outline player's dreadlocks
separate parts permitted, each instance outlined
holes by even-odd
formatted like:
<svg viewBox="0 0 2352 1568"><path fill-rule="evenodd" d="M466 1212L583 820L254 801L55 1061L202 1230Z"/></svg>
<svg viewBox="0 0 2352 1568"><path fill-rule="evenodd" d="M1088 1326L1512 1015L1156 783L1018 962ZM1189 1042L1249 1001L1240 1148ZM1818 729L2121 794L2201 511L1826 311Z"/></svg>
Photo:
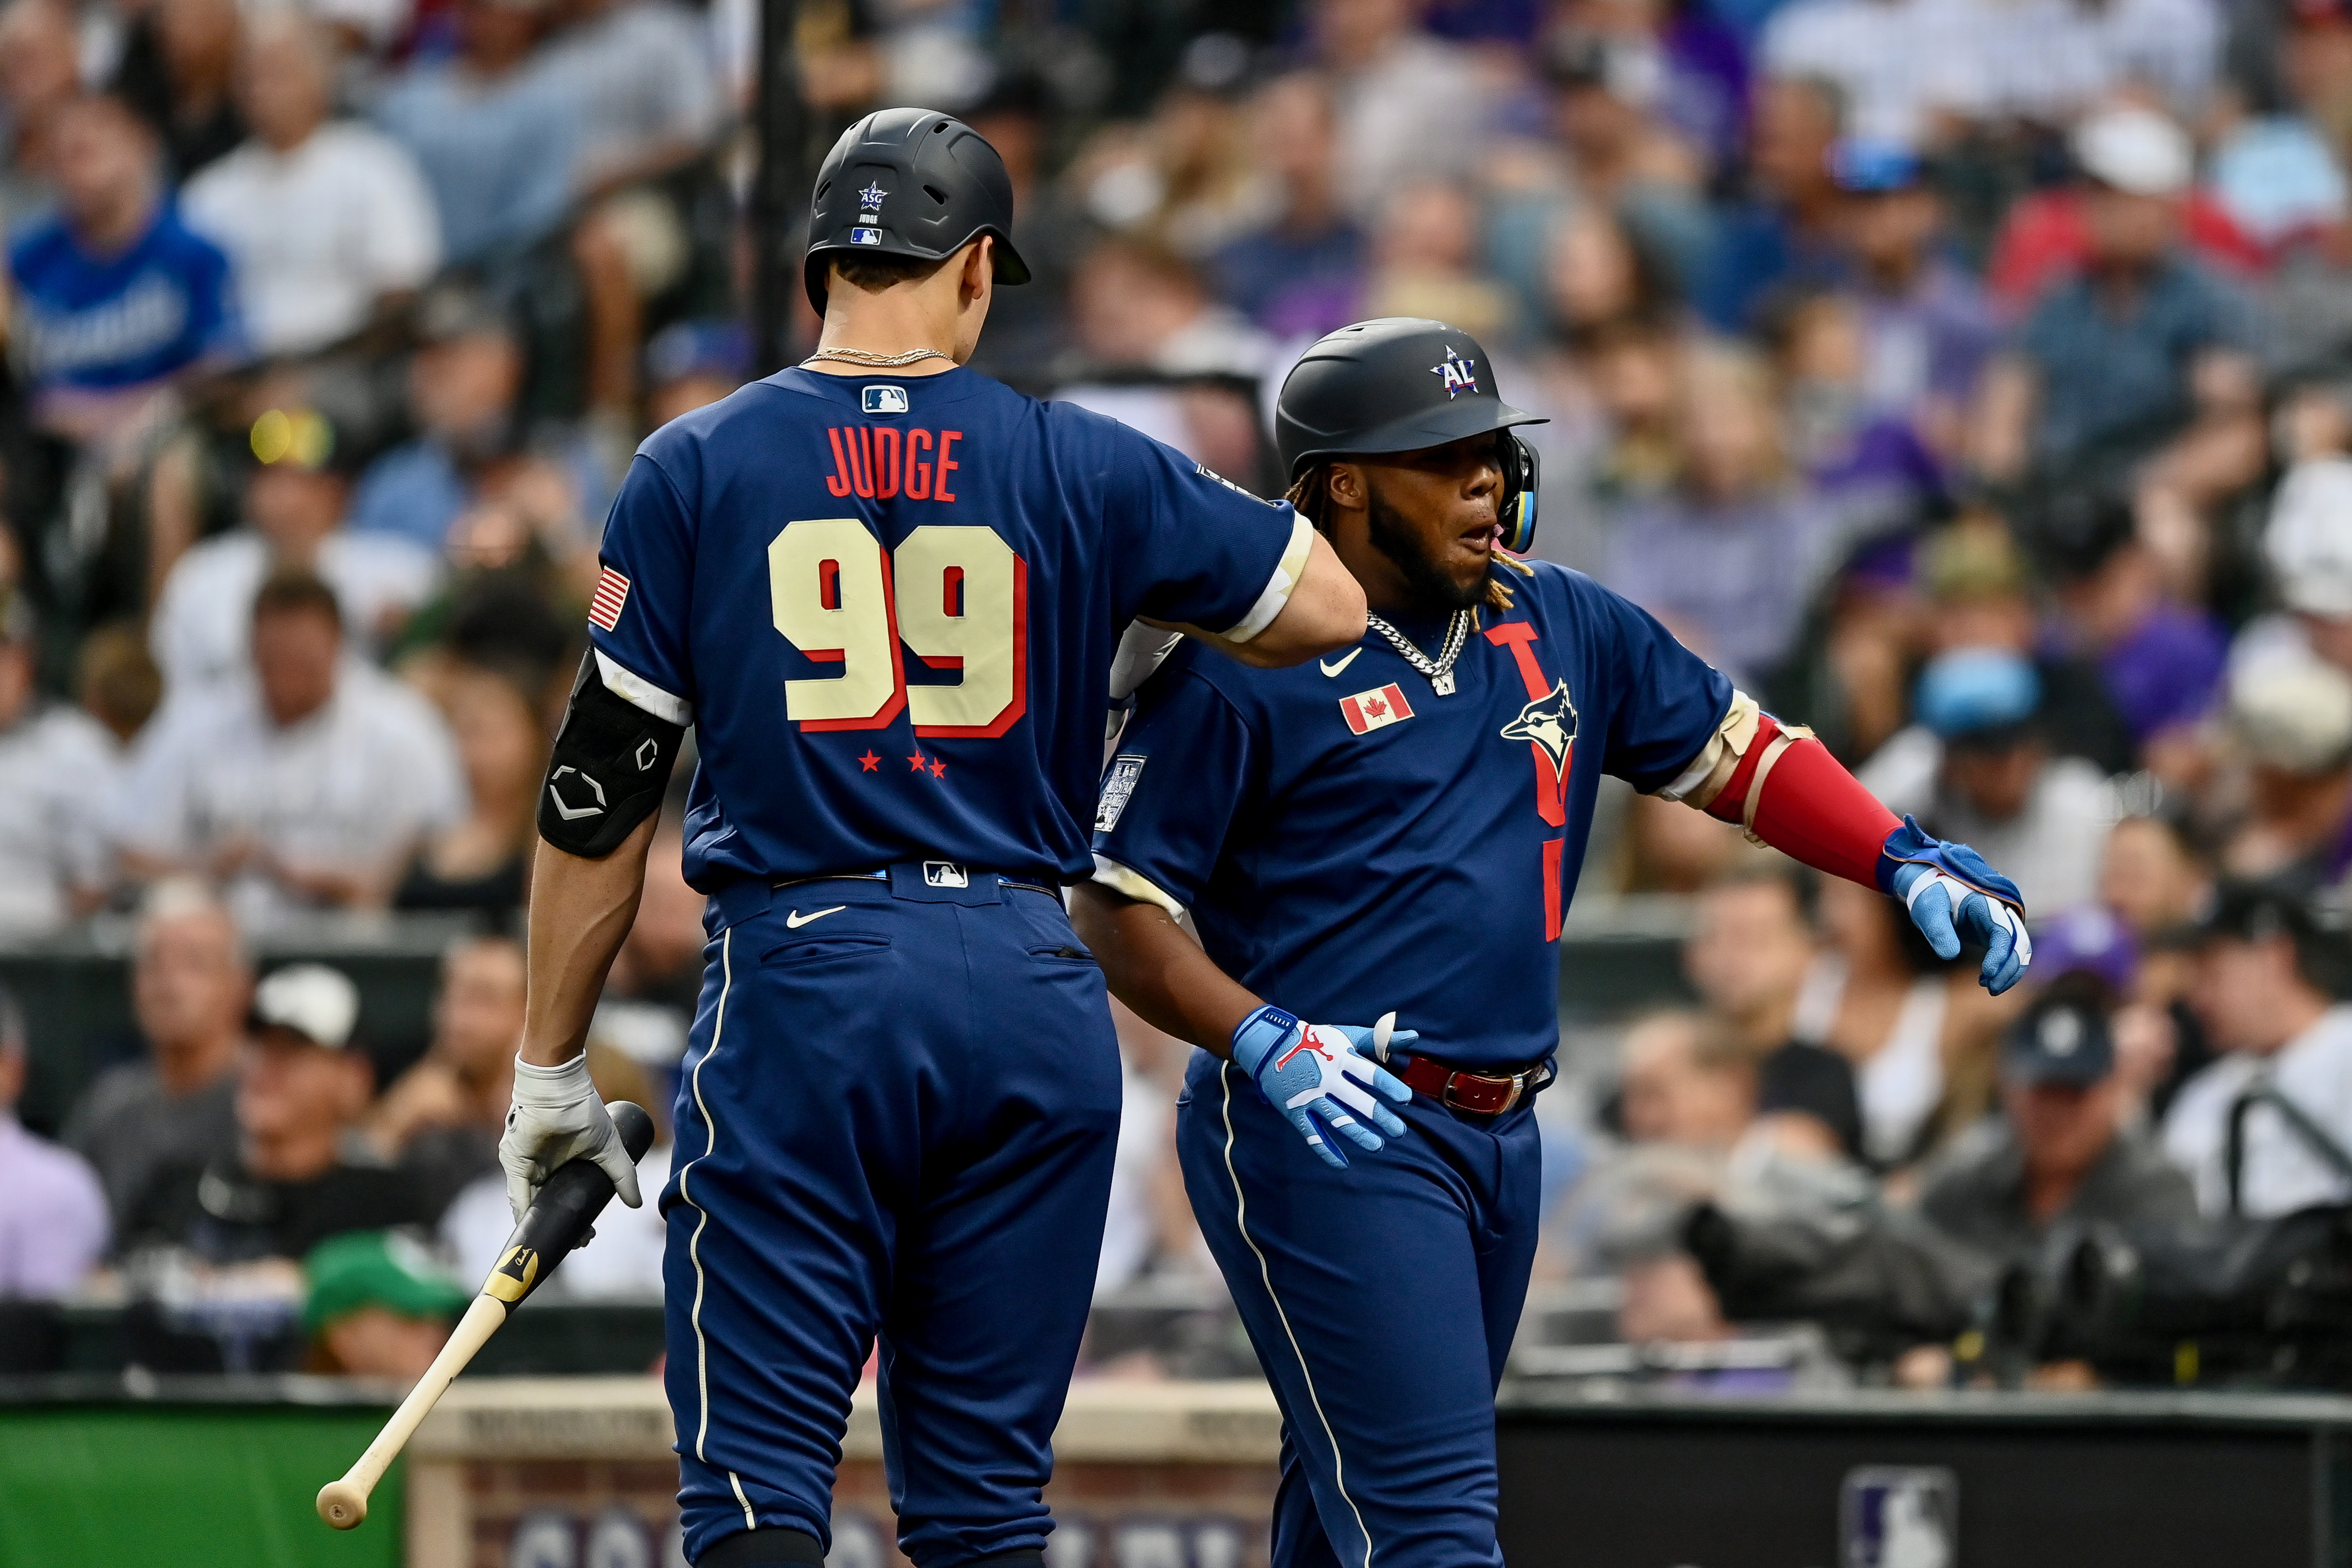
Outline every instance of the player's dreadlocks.
<svg viewBox="0 0 2352 1568"><path fill-rule="evenodd" d="M1334 459L1325 458L1311 461L1286 494L1286 498L1317 531L1328 536L1329 531L1326 517L1328 506L1329 477ZM1508 612L1514 602L1514 586L1502 576L1489 574L1483 607L1499 615ZM1532 568L1499 548L1493 552L1493 561L1523 576L1533 576Z"/></svg>

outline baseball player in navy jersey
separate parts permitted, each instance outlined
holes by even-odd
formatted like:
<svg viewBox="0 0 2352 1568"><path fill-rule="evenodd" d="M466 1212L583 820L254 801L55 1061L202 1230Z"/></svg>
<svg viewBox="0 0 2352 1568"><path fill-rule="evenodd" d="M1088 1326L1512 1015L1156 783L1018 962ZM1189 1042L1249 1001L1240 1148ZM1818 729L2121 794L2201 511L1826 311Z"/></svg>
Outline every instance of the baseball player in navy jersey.
<svg viewBox="0 0 2352 1568"><path fill-rule="evenodd" d="M1536 459L1510 430L1535 418L1501 402L1479 344L1441 322L1390 318L1340 330L1312 348L1284 384L1276 422L1296 501L1365 587L1373 616L1358 647L1291 669L1250 672L1183 647L1147 683L1108 766L1095 826L1096 877L1073 896L1076 922L1122 999L1154 1025L1198 1045L1178 1114L1186 1188L1286 1417L1273 1547L1276 1568L1452 1568L1497 1563L1492 1396L1522 1305L1536 1241L1540 1159L1530 1097L1550 1079L1558 1033L1558 940L1603 773L1728 820L1811 866L1901 896L1939 953L1956 955L1963 934L1987 943L1982 980L1995 993L2012 985L2031 956L2015 888L1972 852L1897 822L1805 731L1766 714L1641 609L1575 572L1516 558L1534 528Z"/></svg>
<svg viewBox="0 0 2352 1568"><path fill-rule="evenodd" d="M501 1157L517 1207L566 1158L595 1158L634 1205L637 1182L580 1055L601 983L633 916L662 788L689 723L699 751L686 821L685 876L709 896L707 971L677 1107L677 1151L667 1191L667 1389L676 1416L686 1555L699 1568L823 1561L832 1487L853 1389L878 1337L885 1447L903 1549L919 1568L1037 1563L1050 1524L1040 1493L1095 1275L1120 1102L1118 1063L1102 975L1066 921L1058 889L1085 876L1113 649L1130 618L1192 633L1229 658L1275 666L1350 645L1363 631L1363 597L1329 547L1287 504L1266 504L1109 419L1024 397L965 368L997 284L1024 282L1004 166L982 138L947 115L904 109L868 116L836 143L815 185L806 283L824 327L814 356L659 430L641 447L606 525L590 643L543 787L530 910L529 1011Z"/></svg>

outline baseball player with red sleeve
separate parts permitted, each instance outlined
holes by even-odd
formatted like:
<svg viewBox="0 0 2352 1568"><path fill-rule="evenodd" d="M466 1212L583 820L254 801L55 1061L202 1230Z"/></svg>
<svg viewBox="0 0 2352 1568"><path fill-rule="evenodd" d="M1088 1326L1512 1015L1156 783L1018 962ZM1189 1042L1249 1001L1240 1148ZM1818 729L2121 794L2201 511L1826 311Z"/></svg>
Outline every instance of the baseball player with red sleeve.
<svg viewBox="0 0 2352 1568"><path fill-rule="evenodd" d="M2013 985L2031 957L2016 888L1971 852L1893 818L1806 730L1767 714L1641 609L1575 572L1518 558L1535 526L1536 459L1511 430L1535 418L1499 401L1484 352L1469 335L1433 321L1383 319L1339 330L1312 348L1280 393L1276 431L1297 502L1365 588L1373 615L1355 648L1287 669L1250 671L1183 647L1147 684L1108 769L1096 823L1094 879L1074 894L1074 916L1121 999L1151 1023L1197 1045L1177 1121L1186 1189L1286 1415L1283 1474L1274 1523L1275 1568L1454 1568L1499 1563L1492 1395L1521 1310L1536 1241L1541 1159L1530 1100L1550 1079L1558 1036L1559 939L1604 773L1732 823L1810 866L1898 897L1939 953L1984 942L1983 983L1995 993Z"/></svg>

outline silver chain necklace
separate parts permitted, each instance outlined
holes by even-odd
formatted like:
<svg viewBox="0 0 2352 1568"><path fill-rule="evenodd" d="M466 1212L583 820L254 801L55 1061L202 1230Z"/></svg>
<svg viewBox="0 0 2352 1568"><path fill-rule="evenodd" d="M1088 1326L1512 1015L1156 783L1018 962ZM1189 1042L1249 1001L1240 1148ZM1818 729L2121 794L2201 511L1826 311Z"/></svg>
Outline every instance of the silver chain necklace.
<svg viewBox="0 0 2352 1568"><path fill-rule="evenodd" d="M1367 626L1382 635L1414 668L1431 679L1436 696L1453 695L1456 689L1453 668L1465 644L1473 623L1470 610L1457 610L1450 619L1443 648L1438 658L1433 662L1412 640L1377 615L1367 615Z"/></svg>
<svg viewBox="0 0 2352 1568"><path fill-rule="evenodd" d="M835 347L819 349L802 363L803 367L821 360L835 360L868 367L886 368L900 367L930 358L951 359L951 355L933 348L920 348L895 354L886 354L854 348Z"/></svg>

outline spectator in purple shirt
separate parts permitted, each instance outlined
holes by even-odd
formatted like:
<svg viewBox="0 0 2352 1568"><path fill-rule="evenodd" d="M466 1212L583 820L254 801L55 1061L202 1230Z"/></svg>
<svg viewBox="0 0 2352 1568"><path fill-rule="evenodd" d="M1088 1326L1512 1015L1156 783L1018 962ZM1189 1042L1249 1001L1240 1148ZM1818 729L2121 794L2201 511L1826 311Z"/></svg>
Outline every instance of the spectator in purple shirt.
<svg viewBox="0 0 2352 1568"><path fill-rule="evenodd" d="M2177 602L2166 593L2162 566L2137 537L2134 510L2124 499L2109 494L2060 493L2042 506L2031 524L2056 589L2057 635L2068 650L2096 660L2109 698L2149 766L2164 774L2168 742L2183 743L2185 731L2217 706L2228 655L2228 634L2209 612Z"/></svg>
<svg viewBox="0 0 2352 1568"><path fill-rule="evenodd" d="M1947 458L1960 447L1965 414L1985 364L1999 342L1999 328L1982 287L1937 250L1944 217L1941 200L1927 181L1921 159L1908 149L1849 139L1832 151L1832 175L1848 198L1847 226L1857 270L1852 297L1860 314L1864 346L1863 394L1873 411L1905 418L1935 452Z"/></svg>
<svg viewBox="0 0 2352 1568"><path fill-rule="evenodd" d="M1767 374L1752 357L1736 351L1709 350L1694 354L1682 395L1681 474L1673 490L1621 512L1604 582L1659 617L1679 637L1744 687L1752 688L1786 656L1836 531L1833 516L1810 489L1791 477L1775 425Z"/></svg>
<svg viewBox="0 0 2352 1568"><path fill-rule="evenodd" d="M105 1198L90 1168L78 1156L25 1131L14 1113L27 1076L27 1047L23 1017L13 998L0 991L0 1300L51 1300L69 1294L105 1252L110 1231Z"/></svg>

